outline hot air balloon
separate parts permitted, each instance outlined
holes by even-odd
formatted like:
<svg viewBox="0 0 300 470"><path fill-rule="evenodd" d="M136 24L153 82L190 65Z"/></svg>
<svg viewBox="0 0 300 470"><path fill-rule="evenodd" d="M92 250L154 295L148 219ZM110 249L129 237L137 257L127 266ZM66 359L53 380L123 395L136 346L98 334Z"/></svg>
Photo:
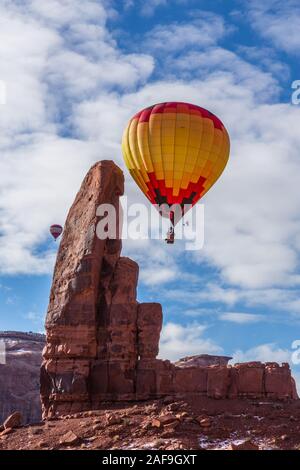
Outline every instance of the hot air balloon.
<svg viewBox="0 0 300 470"><path fill-rule="evenodd" d="M53 236L55 240L60 236L63 230L62 226L60 225L55 224L50 226L50 232L52 236Z"/></svg>
<svg viewBox="0 0 300 470"><path fill-rule="evenodd" d="M170 207L174 204L180 205L182 211L177 220L171 210L168 214L171 222L171 226L166 240L169 244L174 242L174 227L184 213L184 205L192 206L201 199L217 180L223 171L229 158L230 143L228 134L223 124L214 114L199 106L182 102L167 102L153 105L138 112L129 122L124 132L122 140L122 149L125 162L130 174L142 191L152 204L159 205L166 204Z"/></svg>

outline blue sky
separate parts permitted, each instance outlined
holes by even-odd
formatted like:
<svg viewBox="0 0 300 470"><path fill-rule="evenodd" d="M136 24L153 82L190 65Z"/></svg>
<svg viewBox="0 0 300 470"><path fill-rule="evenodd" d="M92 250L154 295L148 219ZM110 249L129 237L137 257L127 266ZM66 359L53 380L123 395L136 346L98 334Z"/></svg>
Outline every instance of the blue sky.
<svg viewBox="0 0 300 470"><path fill-rule="evenodd" d="M235 360L290 360L292 341L300 338L299 264L300 184L299 134L300 106L291 104L292 82L299 78L300 37L298 23L300 8L298 1L251 1L151 0L85 1L74 0L20 1L1 2L0 80L6 87L6 103L0 105L0 274L0 329L42 331L57 246L48 234L50 223L64 223L67 211L87 170L96 160L113 159L125 170L128 201L145 201L130 179L123 164L120 145L122 132L128 120L136 111L155 102L173 100L193 102L209 109L221 118L229 131L232 147L229 163L221 179L205 198L205 242L203 250L196 252L185 251L181 242L170 248L158 240L136 242L124 241L123 253L138 261L140 266L139 301L160 301L165 312L160 356L173 359L189 354L205 353L222 353L234 356Z"/></svg>

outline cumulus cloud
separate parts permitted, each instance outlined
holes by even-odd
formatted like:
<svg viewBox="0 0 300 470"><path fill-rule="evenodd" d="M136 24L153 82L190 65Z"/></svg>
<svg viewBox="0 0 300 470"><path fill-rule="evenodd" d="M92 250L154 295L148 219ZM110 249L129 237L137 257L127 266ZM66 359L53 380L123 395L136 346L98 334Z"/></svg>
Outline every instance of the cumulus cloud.
<svg viewBox="0 0 300 470"><path fill-rule="evenodd" d="M243 293L240 289L235 289L228 287L225 288L218 284L206 282L206 283L201 282L201 290L198 287L200 283L198 277L198 282L194 282L194 286L187 286L184 290L170 289L163 291L163 296L167 299L182 303L188 306L195 306L203 302L218 303L222 303L229 306L235 305L238 301L242 299Z"/></svg>
<svg viewBox="0 0 300 470"><path fill-rule="evenodd" d="M197 280L181 289L171 288L162 288L160 292L162 300L174 302L180 305L188 316L197 316L197 312L202 315L216 314L220 313L220 304L224 304L224 308L232 308L241 304L245 307L250 308L261 308L266 306L271 308L272 314L266 312L262 319L267 320L269 319L286 322L293 322L298 321L300 310L300 304L298 292L297 288L242 288L240 287L232 288L227 285L207 282L198 276ZM210 308L203 308L202 304L209 304Z"/></svg>
<svg viewBox="0 0 300 470"><path fill-rule="evenodd" d="M263 318L263 316L258 314L245 313L237 312L225 312L219 316L219 319L225 321L241 324L255 323L261 321Z"/></svg>
<svg viewBox="0 0 300 470"><path fill-rule="evenodd" d="M278 48L292 54L299 55L300 38L299 35L299 22L298 20L300 12L299 2L296 0L289 0L282 2L279 0L269 0L262 2L256 0L252 3L251 1L249 15L251 24L263 37L267 39Z"/></svg>
<svg viewBox="0 0 300 470"><path fill-rule="evenodd" d="M204 353L209 354L217 354L223 352L222 348L209 338L204 338L203 335L207 327L203 325L196 323L185 325L169 322L164 326L161 334L160 343L159 357L163 359L176 360L188 355L195 355Z"/></svg>
<svg viewBox="0 0 300 470"><path fill-rule="evenodd" d="M240 362L252 361L271 362L279 362L277 363L286 362L290 362L291 358L291 353L288 349L284 349L280 348L274 343L267 343L256 346L245 351L239 350L234 352L232 361L233 363Z"/></svg>
<svg viewBox="0 0 300 470"><path fill-rule="evenodd" d="M132 8L134 8L143 16L147 17L151 17L155 12L157 8L166 6L172 2L176 2L178 0L149 0L145 2L144 0L124 0L124 6L125 10Z"/></svg>
<svg viewBox="0 0 300 470"><path fill-rule="evenodd" d="M222 18L209 12L202 12L195 16L197 17L189 22L175 23L164 25L158 25L146 35L144 47L156 52L161 53L169 52L170 53L177 53L188 47L195 47L199 49L215 44L225 33L225 29L224 22Z"/></svg>
<svg viewBox="0 0 300 470"><path fill-rule="evenodd" d="M160 267L162 266L158 266L156 267L152 267L148 269L142 269L140 277L140 280L146 285L161 285L177 278L177 272L170 268Z"/></svg>
<svg viewBox="0 0 300 470"><path fill-rule="evenodd" d="M5 81L7 99L0 112L0 142L1 156L0 165L1 219L0 226L1 240L0 247L1 273L29 273L39 274L50 272L54 259L53 249L39 247L46 241L48 226L54 222L63 223L67 210L84 175L92 163L99 159L112 157L111 147L88 141L76 139L75 122L73 111L74 103L82 102L97 93L115 87L130 89L145 80L153 70L153 59L143 54L122 54L105 26L107 18L107 11L101 2L89 1L83 7L82 2L49 0L46 5L32 0L24 4L7 2L0 7L2 25L1 30L0 52L1 60L7 66L2 70L1 80Z"/></svg>
<svg viewBox="0 0 300 470"><path fill-rule="evenodd" d="M146 2L143 0L123 0L123 7L125 10L134 9L142 16L146 17L150 17L154 15L161 7L174 7L178 6L183 8L189 4L190 0L147 0Z"/></svg>
<svg viewBox="0 0 300 470"><path fill-rule="evenodd" d="M27 313L23 315L23 317L26 321L29 324L28 329L39 332L39 333L44 334L45 334L45 328L44 324L45 320L45 315L44 313L40 313L36 311L28 311Z"/></svg>
<svg viewBox="0 0 300 470"><path fill-rule="evenodd" d="M211 44L210 47L205 47L202 51L200 46L196 48L199 50L191 50L187 53L169 59L167 62L171 70L180 71L184 77L189 78L199 74L202 76L209 76L210 80L215 77L225 78L225 73L229 73L235 79L237 84L241 85L245 88L251 88L252 93L256 93L256 100L264 101L274 97L278 93L279 89L278 83L275 77L268 71L264 70L258 66L250 63L232 51ZM218 38L214 38L216 43Z"/></svg>

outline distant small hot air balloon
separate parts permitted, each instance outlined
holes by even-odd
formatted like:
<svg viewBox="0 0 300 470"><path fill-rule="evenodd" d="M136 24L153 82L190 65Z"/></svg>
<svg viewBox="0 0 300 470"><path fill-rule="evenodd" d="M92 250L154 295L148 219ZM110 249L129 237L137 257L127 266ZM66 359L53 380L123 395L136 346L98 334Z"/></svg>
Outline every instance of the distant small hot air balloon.
<svg viewBox="0 0 300 470"><path fill-rule="evenodd" d="M57 224L55 224L50 226L50 232L52 236L53 236L55 240L60 236L63 230L62 226Z"/></svg>
<svg viewBox="0 0 300 470"><path fill-rule="evenodd" d="M174 204L179 204L182 212L174 218L174 212L169 211L168 215L172 223L166 240L169 244L174 242L174 227L184 213L184 205L194 205L207 192L220 176L224 169L228 160L230 143L228 134L222 122L213 114L205 109L195 105L181 102L167 102L154 105L140 111L131 119L123 135L122 147L125 163L131 175L137 184L152 204L161 205L166 203L169 208Z"/></svg>

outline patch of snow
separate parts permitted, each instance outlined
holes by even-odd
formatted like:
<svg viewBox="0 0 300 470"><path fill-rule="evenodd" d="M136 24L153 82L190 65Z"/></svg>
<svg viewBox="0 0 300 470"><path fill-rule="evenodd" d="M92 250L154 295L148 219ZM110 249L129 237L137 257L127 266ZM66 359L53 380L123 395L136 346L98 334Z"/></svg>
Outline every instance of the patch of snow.
<svg viewBox="0 0 300 470"><path fill-rule="evenodd" d="M204 449L217 450L229 450L232 443L238 445L249 439L249 434L251 434L251 431L247 431L248 436L238 436L236 432L232 433L229 438L223 439L209 439L206 437L200 437L199 441L199 445ZM251 438L252 442L258 445L261 450L275 450L276 448L272 442L268 439L260 438Z"/></svg>

